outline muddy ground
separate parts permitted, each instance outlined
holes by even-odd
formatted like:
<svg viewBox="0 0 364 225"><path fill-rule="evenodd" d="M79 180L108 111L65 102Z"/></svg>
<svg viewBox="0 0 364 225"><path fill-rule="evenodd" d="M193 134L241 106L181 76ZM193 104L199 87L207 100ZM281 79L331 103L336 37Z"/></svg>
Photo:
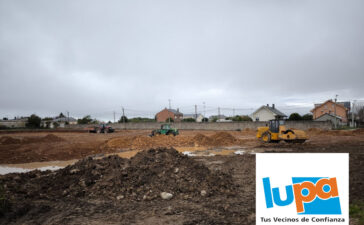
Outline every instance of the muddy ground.
<svg viewBox="0 0 364 225"><path fill-rule="evenodd" d="M0 224L184 224L255 224L255 154L236 155L230 152L226 155L187 157L173 150L141 150L160 145L168 148L171 143L180 147L213 149L238 146L249 152L350 152L350 203L361 205L364 201L364 153L364 132L327 132L313 130L309 132L310 140L303 144L262 144L255 139L253 131L238 132L234 131L221 134L211 131L182 131L180 137L158 137L158 143L145 138L149 131L125 131L113 134L101 135L77 133L53 133L59 140L52 136L45 138L46 133L1 134L0 140L7 143L0 143L0 155L1 163L20 163L37 161L37 157L47 160L84 159L56 172L47 172L34 171L22 174L11 174L0 176L0 184L3 188L1 199L4 207L0 219ZM140 153L130 159L111 156L99 158L104 153L130 151L131 148ZM172 193L173 197L169 200L161 199L160 192ZM209 138L224 136L223 143L212 143ZM360 224L360 220L353 218L353 224ZM15 144L13 139L18 139ZM53 139L48 141L42 139ZM85 157L91 155L96 157Z"/></svg>

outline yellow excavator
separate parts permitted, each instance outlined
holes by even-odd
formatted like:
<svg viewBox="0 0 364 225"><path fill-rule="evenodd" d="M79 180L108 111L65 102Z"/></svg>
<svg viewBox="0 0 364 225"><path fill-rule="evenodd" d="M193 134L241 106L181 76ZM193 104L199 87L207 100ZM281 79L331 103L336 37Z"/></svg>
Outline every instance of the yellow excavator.
<svg viewBox="0 0 364 225"><path fill-rule="evenodd" d="M304 143L308 138L307 133L302 130L287 129L284 125L284 121L283 120L279 120L275 119L277 120L270 120L269 122L269 126L263 127L258 127L258 129L256 137L262 141L262 142L269 143L277 143L284 139L285 142L292 143Z"/></svg>

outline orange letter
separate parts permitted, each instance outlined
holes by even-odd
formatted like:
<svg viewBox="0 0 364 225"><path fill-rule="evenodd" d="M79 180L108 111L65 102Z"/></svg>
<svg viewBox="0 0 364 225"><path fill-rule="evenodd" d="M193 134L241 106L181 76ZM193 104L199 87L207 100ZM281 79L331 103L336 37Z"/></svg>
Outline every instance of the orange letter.
<svg viewBox="0 0 364 225"><path fill-rule="evenodd" d="M320 180L316 183L316 187L317 195L322 199L327 199L331 197L336 197L338 196L338 192L336 178L333 178L327 179L324 178ZM330 186L330 190L329 192L325 192L323 189L323 188L325 185L329 185Z"/></svg>
<svg viewBox="0 0 364 225"><path fill-rule="evenodd" d="M297 212L300 213L304 211L303 202L310 202L315 199L316 195L316 190L315 185L311 182L310 182L307 181L300 184L295 184L293 185L294 189L294 193L295 197L296 205ZM303 196L302 193L303 188L308 190L308 194L307 196Z"/></svg>

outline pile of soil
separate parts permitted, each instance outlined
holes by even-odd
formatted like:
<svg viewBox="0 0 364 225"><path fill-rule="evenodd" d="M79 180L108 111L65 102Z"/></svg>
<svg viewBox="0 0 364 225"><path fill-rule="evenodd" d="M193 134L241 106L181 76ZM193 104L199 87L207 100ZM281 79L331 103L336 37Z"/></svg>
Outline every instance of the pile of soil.
<svg viewBox="0 0 364 225"><path fill-rule="evenodd" d="M195 146L208 146L212 144L212 140L211 138L206 136L202 134L197 134L193 137L192 141L194 142Z"/></svg>
<svg viewBox="0 0 364 225"><path fill-rule="evenodd" d="M114 199L122 195L124 199L139 200L149 200L160 199L160 192L168 192L173 194L175 198L196 197L200 197L201 191L204 189L209 196L217 194L228 194L233 192L235 188L230 175L218 172L212 172L202 164L184 155L179 153L174 149L162 149L152 149L140 152L129 160L115 156L110 156L100 159L94 159L89 157L79 161L75 164L59 170L55 172L45 172L35 171L14 176L14 174L8 175L1 177L1 182L6 184L6 190L9 195L20 195L32 199L36 198L55 199L63 197L69 198L84 197L100 197Z"/></svg>
<svg viewBox="0 0 364 225"><path fill-rule="evenodd" d="M238 144L240 142L235 137L230 134L226 132L218 132L210 137L213 141L213 143L212 144L216 146L226 146L234 144Z"/></svg>
<svg viewBox="0 0 364 225"><path fill-rule="evenodd" d="M41 138L44 142L60 142L65 141L64 139L53 134L49 134Z"/></svg>
<svg viewBox="0 0 364 225"><path fill-rule="evenodd" d="M150 204L154 202L168 201L161 198L161 192L167 192L173 195L170 201L185 200L192 202L208 202L210 198L232 198L239 186L234 184L231 175L216 171L211 171L201 163L179 153L173 149L151 149L139 153L129 160L114 156L99 159L87 158L80 161L73 165L54 172L48 171L44 172L36 171L20 174L11 174L0 176L0 185L4 187L4 196L11 196L9 208L0 219L0 223L13 220L21 221L25 217L42 217L47 218L50 211L64 208L69 204L77 204L72 207L72 211L76 206L82 210L88 210L85 202L115 202L111 204L121 204L128 207L135 202L143 201L143 204Z"/></svg>
<svg viewBox="0 0 364 225"><path fill-rule="evenodd" d="M17 144L27 144L38 143L57 142L61 142L65 141L64 139L53 134L49 134L43 137L25 137L21 139L15 138L8 136L6 136L0 137L0 143L4 145Z"/></svg>
<svg viewBox="0 0 364 225"><path fill-rule="evenodd" d="M4 137L0 137L0 144L6 145L13 144L20 144L21 142L21 140L19 139L13 138L9 136L2 136Z"/></svg>
<svg viewBox="0 0 364 225"><path fill-rule="evenodd" d="M193 137L187 136L180 136L162 135L151 137L147 136L125 137L120 137L109 140L105 142L104 148L109 149L132 149L145 150L151 148L156 148L163 147L167 148L174 147L191 147L195 146L210 147L214 147L238 145L243 143L227 132L219 132L209 137L199 133Z"/></svg>
<svg viewBox="0 0 364 225"><path fill-rule="evenodd" d="M49 134L43 137L24 137L21 142L23 144L39 143L56 142L60 142L65 141L64 139L53 134Z"/></svg>
<svg viewBox="0 0 364 225"><path fill-rule="evenodd" d="M360 128L358 129L354 130L351 132L355 135L364 135L364 128Z"/></svg>

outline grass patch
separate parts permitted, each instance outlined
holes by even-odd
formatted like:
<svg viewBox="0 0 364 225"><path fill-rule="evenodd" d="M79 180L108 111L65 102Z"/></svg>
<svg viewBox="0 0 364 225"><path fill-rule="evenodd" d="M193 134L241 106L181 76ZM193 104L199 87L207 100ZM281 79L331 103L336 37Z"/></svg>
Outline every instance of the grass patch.
<svg viewBox="0 0 364 225"><path fill-rule="evenodd" d="M358 218L360 223L360 224L364 224L364 203L362 202L360 203L354 204L350 204L349 209L349 211L350 217L354 218Z"/></svg>
<svg viewBox="0 0 364 225"><path fill-rule="evenodd" d="M2 185L0 185L0 217L4 216L6 212L8 212L10 209L10 202L6 195L5 196L5 192L4 189Z"/></svg>

